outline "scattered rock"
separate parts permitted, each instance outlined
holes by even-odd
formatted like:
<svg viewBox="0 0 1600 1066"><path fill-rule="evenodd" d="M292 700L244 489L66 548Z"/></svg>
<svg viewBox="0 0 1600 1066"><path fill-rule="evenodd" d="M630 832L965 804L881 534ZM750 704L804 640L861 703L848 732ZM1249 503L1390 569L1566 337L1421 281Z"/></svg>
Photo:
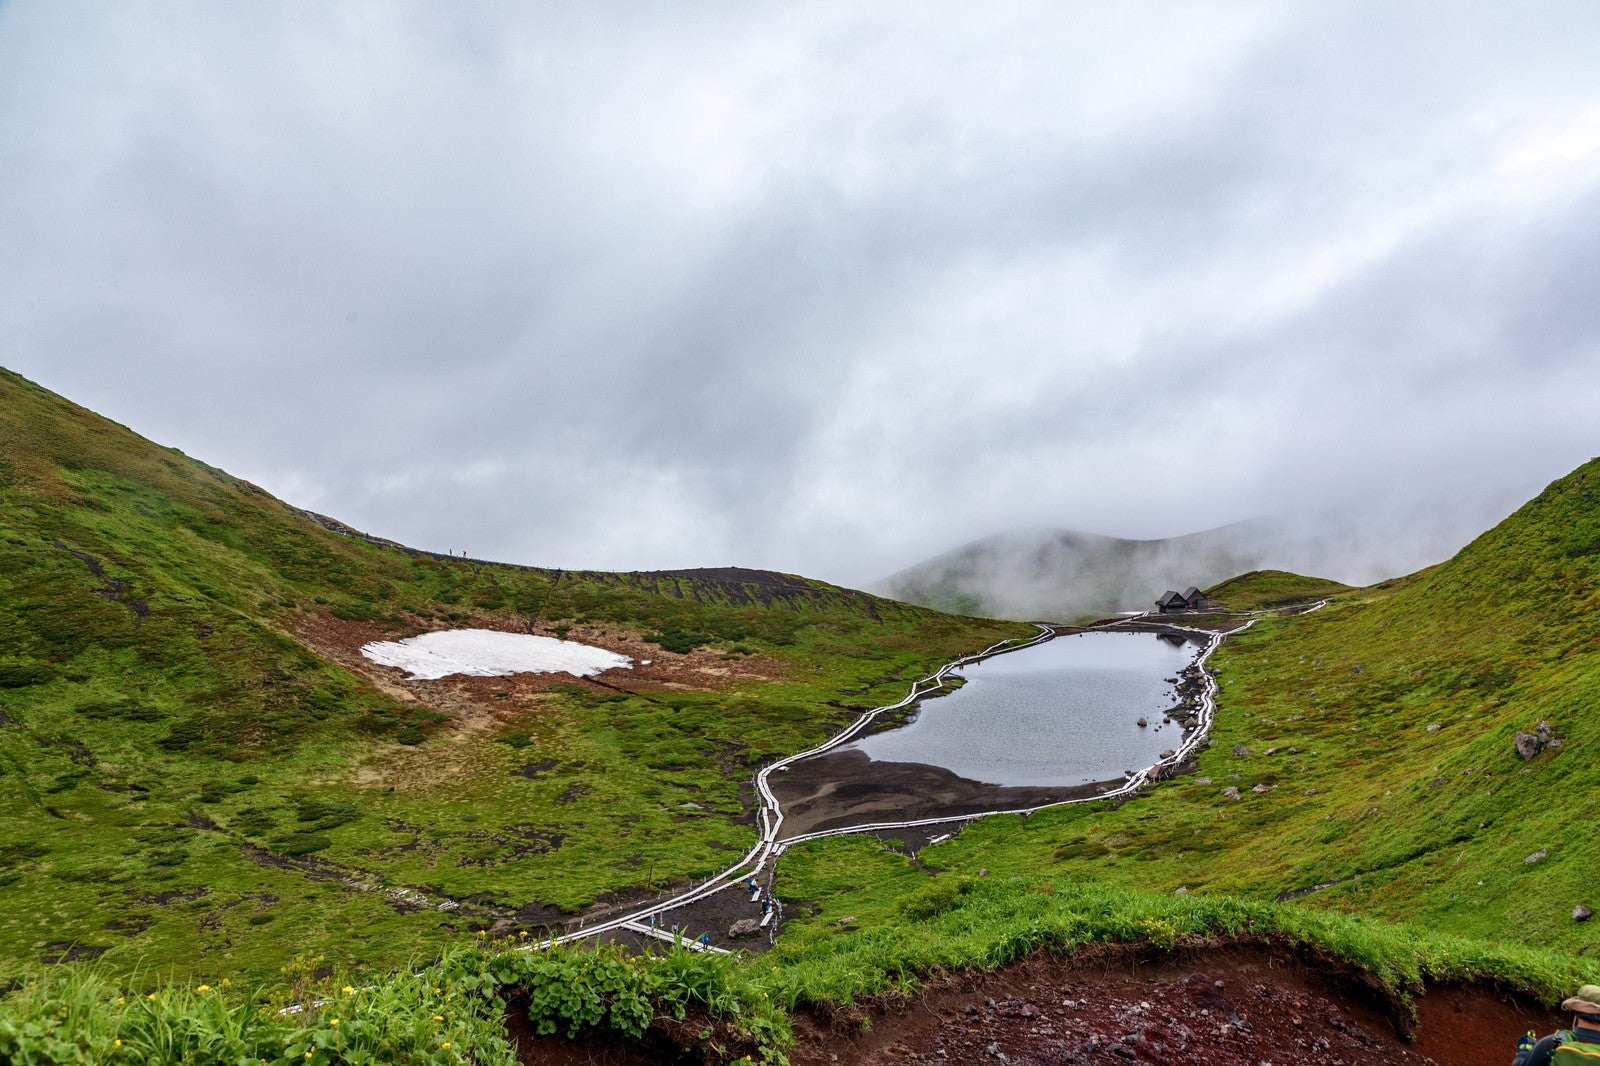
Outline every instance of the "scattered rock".
<svg viewBox="0 0 1600 1066"><path fill-rule="evenodd" d="M1426 732L1438 732L1442 727L1440 723L1432 723L1426 726Z"/></svg>
<svg viewBox="0 0 1600 1066"><path fill-rule="evenodd" d="M1253 787L1251 791L1256 794L1264 794L1270 791L1269 786L1262 784L1258 784Z"/></svg>
<svg viewBox="0 0 1600 1066"><path fill-rule="evenodd" d="M1188 894L1189 890L1187 886L1180 886L1174 891L1174 895L1184 895Z"/></svg>
<svg viewBox="0 0 1600 1066"><path fill-rule="evenodd" d="M855 924L856 920L855 916L847 916L839 919L837 924L842 927L846 927Z"/></svg>
<svg viewBox="0 0 1600 1066"><path fill-rule="evenodd" d="M1236 744L1232 750L1232 755L1239 757L1248 756L1253 753L1250 749L1241 744Z"/></svg>
<svg viewBox="0 0 1600 1066"><path fill-rule="evenodd" d="M1148 722L1146 717L1141 716L1141 717L1137 719L1137 723L1136 723L1139 727L1143 728L1148 726Z"/></svg>
<svg viewBox="0 0 1600 1066"><path fill-rule="evenodd" d="M1158 758L1164 760L1172 758L1175 754L1175 750L1168 748L1170 749L1165 749L1159 754Z"/></svg>
<svg viewBox="0 0 1600 1066"><path fill-rule="evenodd" d="M1541 752L1545 746L1545 742L1541 741L1536 735L1522 731L1516 731L1514 738L1514 745L1516 753L1523 761L1531 760Z"/></svg>
<svg viewBox="0 0 1600 1066"><path fill-rule="evenodd" d="M1549 852L1548 849L1540 849L1540 850L1526 857L1523 861L1527 864L1534 864L1548 857Z"/></svg>
<svg viewBox="0 0 1600 1066"><path fill-rule="evenodd" d="M1241 799L1238 787L1230 786L1221 790L1224 797L1236 800Z"/></svg>
<svg viewBox="0 0 1600 1066"><path fill-rule="evenodd" d="M735 922L728 928L728 936L733 939L737 939L758 936L762 929L759 919L747 918Z"/></svg>
<svg viewBox="0 0 1600 1066"><path fill-rule="evenodd" d="M1204 786L1214 783L1210 777L1196 777L1195 784Z"/></svg>
<svg viewBox="0 0 1600 1066"><path fill-rule="evenodd" d="M1572 919L1577 922L1587 921L1593 914L1592 909L1586 905L1579 905L1574 908L1572 915Z"/></svg>

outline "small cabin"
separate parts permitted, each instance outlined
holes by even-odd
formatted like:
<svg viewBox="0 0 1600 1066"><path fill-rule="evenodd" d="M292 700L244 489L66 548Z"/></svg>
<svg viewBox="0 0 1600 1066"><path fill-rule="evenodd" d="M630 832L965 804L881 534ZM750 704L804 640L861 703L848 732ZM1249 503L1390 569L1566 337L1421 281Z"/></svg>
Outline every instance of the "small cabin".
<svg viewBox="0 0 1600 1066"><path fill-rule="evenodd" d="M1202 610L1210 606L1210 602L1198 588L1191 586L1181 592L1168 590L1156 602L1157 612L1163 614Z"/></svg>

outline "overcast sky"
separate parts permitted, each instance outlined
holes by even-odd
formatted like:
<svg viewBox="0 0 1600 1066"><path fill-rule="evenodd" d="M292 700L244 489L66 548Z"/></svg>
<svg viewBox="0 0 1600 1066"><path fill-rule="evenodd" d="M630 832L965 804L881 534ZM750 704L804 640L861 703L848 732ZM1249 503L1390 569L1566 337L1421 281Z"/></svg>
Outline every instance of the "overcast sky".
<svg viewBox="0 0 1600 1066"><path fill-rule="evenodd" d="M1290 507L1405 507L1461 542L1596 452L1600 409L1600 3L1069 3L164 3L40 1L0 3L0 363L82 404L304 506L416 546L539 565L620 569L746 564L861 585L962 541L1008 528L1046 526L1145 538L1185 533Z"/></svg>

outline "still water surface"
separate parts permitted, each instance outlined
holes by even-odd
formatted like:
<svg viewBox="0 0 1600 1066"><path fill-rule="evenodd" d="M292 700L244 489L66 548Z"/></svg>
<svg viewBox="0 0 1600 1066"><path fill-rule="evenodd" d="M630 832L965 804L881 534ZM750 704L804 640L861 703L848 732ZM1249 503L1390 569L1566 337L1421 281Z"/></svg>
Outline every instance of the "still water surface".
<svg viewBox="0 0 1600 1066"><path fill-rule="evenodd" d="M1056 638L1038 646L1000 655L961 671L968 683L951 694L924 702L913 722L849 745L876 761L923 763L940 766L968 779L1003 786L1068 786L1120 778L1125 771L1153 765L1162 750L1179 747L1183 735L1177 723L1162 724L1163 712L1177 705L1171 678L1193 661L1201 646L1190 642L1175 645L1153 634L1097 632ZM1147 728L1136 725L1141 715L1149 721Z"/></svg>

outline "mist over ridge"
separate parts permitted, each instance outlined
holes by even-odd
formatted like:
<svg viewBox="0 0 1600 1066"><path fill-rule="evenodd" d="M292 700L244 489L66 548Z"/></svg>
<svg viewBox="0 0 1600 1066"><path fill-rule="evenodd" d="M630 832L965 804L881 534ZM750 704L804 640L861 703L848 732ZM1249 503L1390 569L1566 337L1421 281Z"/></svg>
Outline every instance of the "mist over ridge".
<svg viewBox="0 0 1600 1066"><path fill-rule="evenodd" d="M1209 586L1251 570L1284 570L1361 586L1410 573L1450 557L1479 531L1462 532L1459 522L1443 520L1439 511L1419 501L1408 507L1327 510L1260 517L1170 538L1132 539L1074 530L1040 528L1008 530L975 540L907 567L871 585L871 590L916 604L987 617L1018 619L1070 618L1087 614L1150 609L1162 591Z"/></svg>

